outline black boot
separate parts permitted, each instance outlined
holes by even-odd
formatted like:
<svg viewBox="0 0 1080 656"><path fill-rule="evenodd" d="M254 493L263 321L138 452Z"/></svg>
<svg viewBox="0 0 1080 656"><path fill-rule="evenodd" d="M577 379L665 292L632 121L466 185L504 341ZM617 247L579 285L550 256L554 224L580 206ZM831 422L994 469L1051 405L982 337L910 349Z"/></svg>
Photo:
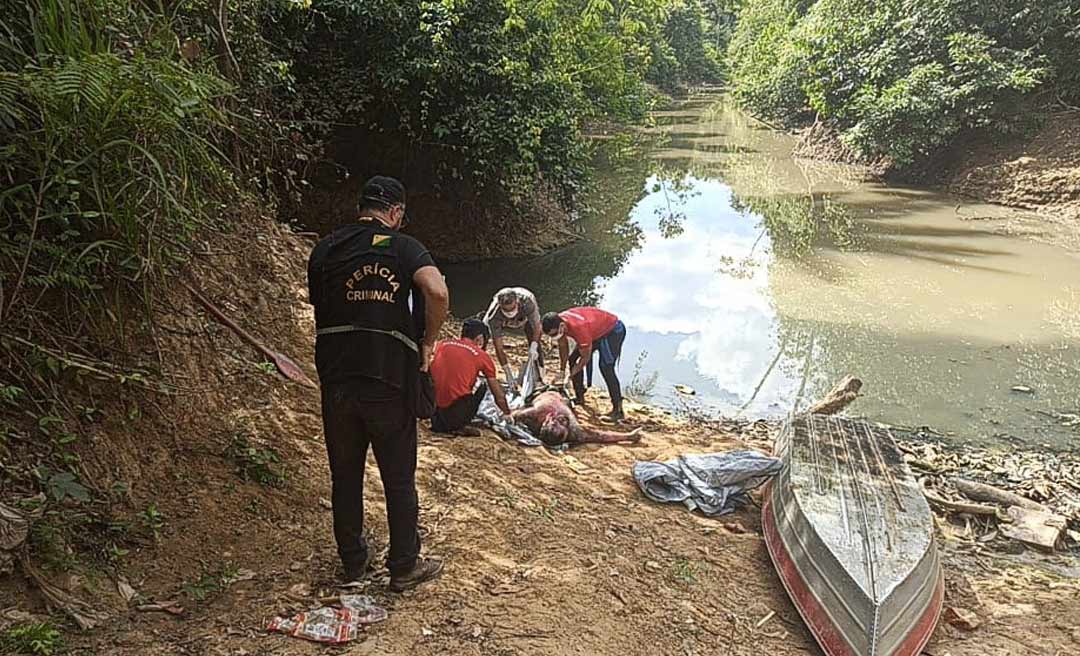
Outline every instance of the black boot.
<svg viewBox="0 0 1080 656"><path fill-rule="evenodd" d="M422 558L418 558L415 564L411 570L401 575L391 575L389 589L394 592L401 592L412 589L425 582L438 578L442 574L444 567L442 561Z"/></svg>

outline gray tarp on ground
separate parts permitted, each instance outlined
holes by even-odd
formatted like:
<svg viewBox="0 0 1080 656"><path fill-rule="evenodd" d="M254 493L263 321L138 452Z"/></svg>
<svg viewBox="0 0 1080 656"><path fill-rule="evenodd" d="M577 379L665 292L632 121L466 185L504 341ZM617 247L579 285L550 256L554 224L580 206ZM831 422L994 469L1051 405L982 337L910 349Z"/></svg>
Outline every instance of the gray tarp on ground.
<svg viewBox="0 0 1080 656"><path fill-rule="evenodd" d="M737 506L749 500L745 492L761 485L781 471L782 460L754 451L745 450L719 453L686 455L667 462L639 461L632 466L633 477L645 495L658 502L682 502L690 510L698 509L707 516L719 516L735 510Z"/></svg>

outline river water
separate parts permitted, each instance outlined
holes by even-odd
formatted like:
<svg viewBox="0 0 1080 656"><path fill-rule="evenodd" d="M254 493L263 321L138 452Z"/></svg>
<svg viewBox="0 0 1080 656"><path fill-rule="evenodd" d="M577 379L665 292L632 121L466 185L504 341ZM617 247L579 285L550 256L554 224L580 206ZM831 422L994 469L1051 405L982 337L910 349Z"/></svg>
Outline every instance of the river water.
<svg viewBox="0 0 1080 656"><path fill-rule="evenodd" d="M864 182L861 169L792 158L794 140L706 95L655 115L645 148L619 137L606 144L607 160L583 223L586 236L580 243L539 258L494 261L447 268L455 314L463 317L483 310L497 287L519 284L535 290L544 312L591 302L619 315L629 328L619 375L658 405L681 406L677 384L694 389L693 403L729 415L775 417L817 399L847 372L864 379L863 395L848 412L903 426L929 426L958 443L1047 445L1067 449L1080 434L1059 415L1080 412L1080 263L1075 232L1001 207L982 205L937 192Z"/></svg>

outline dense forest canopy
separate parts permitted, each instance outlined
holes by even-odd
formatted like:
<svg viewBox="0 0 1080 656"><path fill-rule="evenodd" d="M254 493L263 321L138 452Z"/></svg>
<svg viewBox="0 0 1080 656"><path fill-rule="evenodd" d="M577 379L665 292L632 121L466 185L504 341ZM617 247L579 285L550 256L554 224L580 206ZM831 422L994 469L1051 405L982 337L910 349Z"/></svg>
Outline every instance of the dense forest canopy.
<svg viewBox="0 0 1080 656"><path fill-rule="evenodd" d="M728 47L731 91L739 101L763 116L792 120L816 117L835 124L848 144L868 157L887 156L897 168L912 167L952 143L961 133L981 129L1008 131L1024 128L1026 103L1037 93L1041 102L1076 103L1080 95L1080 3L1061 0L1034 3L1011 0L996 2L963 2L959 0L759 0L742 2L737 14L737 27Z"/></svg>
<svg viewBox="0 0 1080 656"><path fill-rule="evenodd" d="M728 16L709 4L685 0L572 1L456 0L406 3L388 0L240 0L159 4L120 0L26 0L5 11L0 32L0 174L5 178L0 203L0 315L6 328L52 312L51 302L97 304L98 297L118 280L143 289L184 258L191 238L202 229L224 226L242 206L278 197L302 199L305 170L345 128L352 131L350 147L372 167L402 168L394 154L412 153L410 181L465 196L482 194L505 207L543 187L568 202L585 179L588 152L582 132L590 121L640 121L662 88L716 79ZM78 334L85 322L81 317L66 329Z"/></svg>

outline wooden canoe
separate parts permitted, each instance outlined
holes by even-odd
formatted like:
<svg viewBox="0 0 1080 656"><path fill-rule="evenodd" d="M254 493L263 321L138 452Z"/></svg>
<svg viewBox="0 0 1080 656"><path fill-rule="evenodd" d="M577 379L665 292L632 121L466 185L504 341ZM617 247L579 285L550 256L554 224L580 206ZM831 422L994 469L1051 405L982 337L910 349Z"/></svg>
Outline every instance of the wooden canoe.
<svg viewBox="0 0 1080 656"><path fill-rule="evenodd" d="M941 611L945 586L933 533L933 519L926 501L908 469L890 432L865 422L822 415L803 415L787 420L777 440L776 454L784 460L784 468L766 491L762 512L764 535L769 552L783 584L810 631L828 656L917 656L931 636Z"/></svg>

